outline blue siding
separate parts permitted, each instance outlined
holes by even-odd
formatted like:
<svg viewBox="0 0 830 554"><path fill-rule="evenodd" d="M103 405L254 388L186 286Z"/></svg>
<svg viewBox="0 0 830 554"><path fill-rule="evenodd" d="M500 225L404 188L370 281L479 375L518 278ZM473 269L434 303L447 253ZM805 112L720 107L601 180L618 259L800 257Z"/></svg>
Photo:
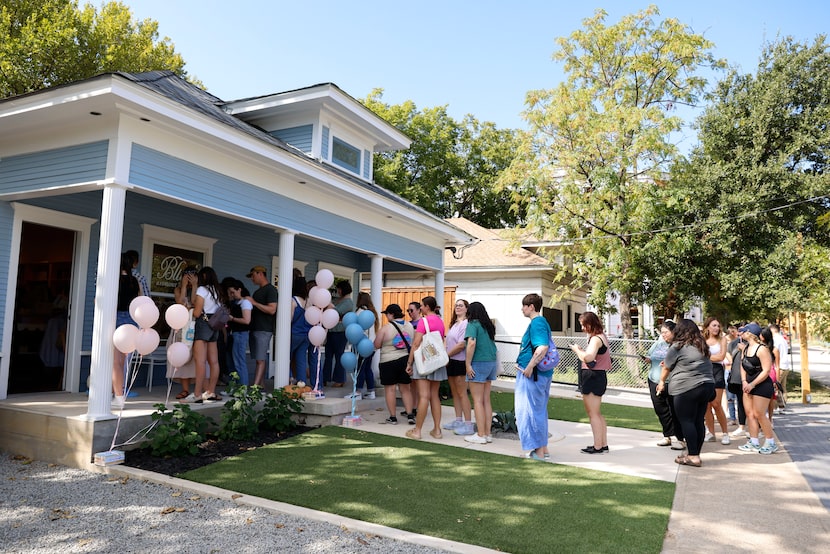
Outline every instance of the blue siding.
<svg viewBox="0 0 830 554"><path fill-rule="evenodd" d="M329 159L329 132L330 132L328 127L324 126L322 129L322 134L321 157L322 159L328 161Z"/></svg>
<svg viewBox="0 0 830 554"><path fill-rule="evenodd" d="M403 237L384 232L330 212L322 212L313 206L279 194L267 191L244 182L139 145L134 145L129 182L172 197L191 199L207 207L248 218L278 227L288 229L353 248L388 256L399 257L403 251L416 266L439 267L442 260L442 251ZM202 213L201 217L211 221L205 228L212 228L215 218Z"/></svg>
<svg viewBox="0 0 830 554"><path fill-rule="evenodd" d="M282 140L306 153L312 153L312 137L313 125L306 125L282 129L270 132L271 135Z"/></svg>
<svg viewBox="0 0 830 554"><path fill-rule="evenodd" d="M108 150L108 140L93 143L4 158L0 160L0 191L7 193L26 191L103 179L105 175Z"/></svg>
<svg viewBox="0 0 830 554"><path fill-rule="evenodd" d="M363 150L363 177L367 180L371 180L371 166L372 158L371 153L367 150Z"/></svg>
<svg viewBox="0 0 830 554"><path fill-rule="evenodd" d="M8 276L10 261L11 238L14 212L11 206L8 202L0 202L0 292L0 314L5 313L6 303L7 299L6 294L8 283ZM0 343L0 350L8 356L11 346ZM4 330L4 318L0 318L0 340L1 342Z"/></svg>

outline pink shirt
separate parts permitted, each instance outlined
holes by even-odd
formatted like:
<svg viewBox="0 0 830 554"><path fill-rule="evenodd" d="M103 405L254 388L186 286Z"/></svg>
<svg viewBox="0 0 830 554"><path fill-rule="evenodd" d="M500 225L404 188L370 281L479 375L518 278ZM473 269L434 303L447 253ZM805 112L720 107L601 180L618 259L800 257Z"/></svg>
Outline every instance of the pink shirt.
<svg viewBox="0 0 830 554"><path fill-rule="evenodd" d="M445 328L443 320L440 316L434 314L430 314L428 317L430 332L434 331L438 331L443 339L445 335ZM426 333L425 328L424 322L424 318L421 318L418 323L416 330L416 332L421 333L422 335Z"/></svg>

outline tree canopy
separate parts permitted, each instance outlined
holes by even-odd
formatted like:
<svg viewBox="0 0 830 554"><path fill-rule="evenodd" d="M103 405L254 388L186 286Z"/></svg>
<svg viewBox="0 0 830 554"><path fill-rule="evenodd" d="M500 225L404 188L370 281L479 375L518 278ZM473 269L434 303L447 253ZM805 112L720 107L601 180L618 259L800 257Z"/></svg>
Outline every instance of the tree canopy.
<svg viewBox="0 0 830 554"><path fill-rule="evenodd" d="M703 68L721 66L709 52L713 44L675 19L653 20L660 12L654 5L638 13L624 17L616 24L606 25L607 12L599 10L569 37L559 39L554 59L563 63L567 80L554 88L527 93L525 118L531 128L503 182L519 182L513 198L528 201L527 232L542 239L558 241L563 245L550 256L564 255L572 261L573 273L564 265L559 280L566 283L573 275L591 290L590 303L601 308L607 307L607 295L618 294L623 335L632 336L630 305L643 298L648 266L643 257L654 221L652 208L656 189L665 183L667 171L678 153L669 136L681 128L682 119L672 113L679 104L696 105L705 91L706 80L698 74Z"/></svg>
<svg viewBox="0 0 830 554"><path fill-rule="evenodd" d="M158 39L158 22L149 19L134 21L130 9L122 2L109 2L103 5L99 13L90 3L81 8L76 0L4 0L0 5L0 97L8 97L88 78L100 73L120 71L135 72L165 69L187 78L184 60L175 50L169 38Z"/></svg>
<svg viewBox="0 0 830 554"><path fill-rule="evenodd" d="M510 211L510 191L495 188L499 176L511 163L518 142L516 130L498 129L493 122L480 122L470 114L461 122L455 121L442 106L419 110L412 100L398 105L387 105L382 100L383 89L376 89L362 101L366 106L410 137L413 142L408 150L375 155L374 177L377 183L442 218L464 217L484 227L497 228L516 225L524 213L520 210Z"/></svg>
<svg viewBox="0 0 830 554"><path fill-rule="evenodd" d="M707 252L706 268L716 286L707 299L731 318L750 316L773 318L788 311L830 311L823 285L829 276L827 260L830 238L826 221L830 216L830 178L827 172L830 148L830 50L823 35L810 44L802 44L787 36L764 47L755 75L732 71L718 84L711 103L698 121L700 143L687 162L678 164L666 194L680 200L674 206L675 219L700 223L682 234L693 237L691 242ZM673 250L680 243L678 231L670 240Z"/></svg>

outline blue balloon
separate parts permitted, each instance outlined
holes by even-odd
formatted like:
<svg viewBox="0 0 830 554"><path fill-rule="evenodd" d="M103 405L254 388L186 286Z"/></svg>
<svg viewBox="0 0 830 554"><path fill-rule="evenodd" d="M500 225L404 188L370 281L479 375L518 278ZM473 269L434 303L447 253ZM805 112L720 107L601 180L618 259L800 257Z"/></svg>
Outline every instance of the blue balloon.
<svg viewBox="0 0 830 554"><path fill-rule="evenodd" d="M375 349L372 340L365 336L357 345L357 350L359 355L364 358L367 358L373 355Z"/></svg>
<svg viewBox="0 0 830 554"><path fill-rule="evenodd" d="M366 330L373 326L375 321L375 317L374 313L369 310L364 310L357 315L357 322L361 325L362 329Z"/></svg>
<svg viewBox="0 0 830 554"><path fill-rule="evenodd" d="M359 324L355 322L347 326L345 332L346 337L349 343L353 345L357 345L362 339L366 337L364 333L363 329Z"/></svg>
<svg viewBox="0 0 830 554"><path fill-rule="evenodd" d="M348 312L342 316L342 322L345 327L347 327L351 324L359 322L358 321L356 312Z"/></svg>
<svg viewBox="0 0 830 554"><path fill-rule="evenodd" d="M340 361L343 367L346 371L350 372L354 370L357 365L357 358L353 352L347 351L342 354Z"/></svg>

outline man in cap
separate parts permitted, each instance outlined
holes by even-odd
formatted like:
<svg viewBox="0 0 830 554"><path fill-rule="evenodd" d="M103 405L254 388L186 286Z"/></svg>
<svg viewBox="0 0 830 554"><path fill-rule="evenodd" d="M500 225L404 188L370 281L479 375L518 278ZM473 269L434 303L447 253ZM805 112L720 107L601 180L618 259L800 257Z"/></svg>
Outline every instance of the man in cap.
<svg viewBox="0 0 830 554"><path fill-rule="evenodd" d="M249 344L251 357L256 361L256 369L254 385L264 386L266 362L270 344L274 334L278 301L278 291L270 282L267 276L267 271L264 266L258 265L252 268L246 276L258 287L251 297L246 297L251 303L253 307L250 326Z"/></svg>

